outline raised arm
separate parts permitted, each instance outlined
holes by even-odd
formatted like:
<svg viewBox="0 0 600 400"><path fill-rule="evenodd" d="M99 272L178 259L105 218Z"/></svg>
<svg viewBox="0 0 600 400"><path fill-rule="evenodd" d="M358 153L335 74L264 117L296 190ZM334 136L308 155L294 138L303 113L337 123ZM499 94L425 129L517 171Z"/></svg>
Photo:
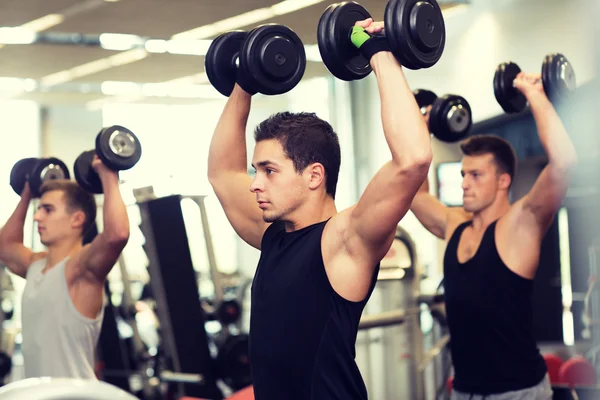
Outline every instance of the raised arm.
<svg viewBox="0 0 600 400"><path fill-rule="evenodd" d="M545 233L559 208L566 194L568 187L572 170L577 163L577 155L573 144L557 112L544 92L539 74L531 75L520 73L515 81L515 86L524 93L527 99L536 124L540 141L548 157L548 163L542 171L529 193L515 207L517 213L522 214L519 219L525 218L532 221L528 224L518 224L521 229L528 229L527 234L532 234L541 239Z"/></svg>
<svg viewBox="0 0 600 400"><path fill-rule="evenodd" d="M413 199L411 206L411 210L424 227L435 236L446 241L450 237L459 224L469 219L469 215L462 210L458 209L450 208L441 203L438 199L429 193L429 188L428 179L425 179L423 184Z"/></svg>
<svg viewBox="0 0 600 400"><path fill-rule="evenodd" d="M236 84L227 102L213 135L209 150L208 163L208 179L228 218L234 229L242 239L255 248L260 249L262 237L267 225L263 220L261 211L257 204L255 195L250 192L252 180L247 171L246 127L251 103L251 95L247 93Z"/></svg>
<svg viewBox="0 0 600 400"><path fill-rule="evenodd" d="M417 191L427 176L432 157L432 153L429 132L422 115L400 65L390 51L380 51L369 60L377 79L381 102L381 114L384 134L391 153L391 161L387 162L376 174L370 182L355 207L351 209L350 220L344 235L344 242L348 252L355 256L367 265L373 265L382 259L388 250L395 233L397 225L408 210Z"/></svg>
<svg viewBox="0 0 600 400"><path fill-rule="evenodd" d="M102 183L103 193L103 230L94 238L92 242L84 247L74 260L76 271L98 282L103 283L106 277L116 263L129 238L130 231L129 226L129 220L126 207L120 193L118 173L110 170L95 156L91 166L97 171Z"/></svg>
<svg viewBox="0 0 600 400"><path fill-rule="evenodd" d="M31 197L31 193L27 182L20 199L16 208L4 226L0 231L0 259L7 267L12 272L19 276L25 278L27 273L28 268L36 256L36 254L23 245L23 229Z"/></svg>

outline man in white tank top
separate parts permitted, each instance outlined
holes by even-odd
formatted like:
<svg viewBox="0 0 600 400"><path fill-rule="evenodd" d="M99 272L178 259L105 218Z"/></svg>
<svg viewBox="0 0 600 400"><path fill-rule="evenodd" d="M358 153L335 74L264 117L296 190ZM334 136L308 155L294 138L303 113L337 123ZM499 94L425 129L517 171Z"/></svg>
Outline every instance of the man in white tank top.
<svg viewBox="0 0 600 400"><path fill-rule="evenodd" d="M42 187L42 194L34 218L37 224L41 242L48 250L44 252L35 253L23 245L23 228L31 195L28 184L23 191L19 204L0 232L0 260L14 273L26 279L22 302L22 347L26 377L68 377L86 379L96 379L94 371L94 355L103 318L104 287L107 276L128 241L129 235L129 222L126 208L119 190L118 173L110 170L95 156L92 166L98 174L102 183L104 196L103 213L103 231L95 237L91 243L83 245L83 235L92 228L96 218L96 205L93 195L85 191L75 181L55 180L46 182Z"/></svg>

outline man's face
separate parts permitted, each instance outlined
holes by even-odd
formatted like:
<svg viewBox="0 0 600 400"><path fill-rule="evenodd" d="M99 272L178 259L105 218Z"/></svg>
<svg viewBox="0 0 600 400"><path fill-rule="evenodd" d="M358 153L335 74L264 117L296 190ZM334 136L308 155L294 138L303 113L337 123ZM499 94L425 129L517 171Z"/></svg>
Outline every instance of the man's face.
<svg viewBox="0 0 600 400"><path fill-rule="evenodd" d="M40 200L38 208L34 215L34 220L37 224L41 243L46 246L54 245L64 239L77 235L81 235L82 219L83 211L70 212L65 201L63 192L58 190L52 190L43 194Z"/></svg>
<svg viewBox="0 0 600 400"><path fill-rule="evenodd" d="M304 177L301 173L296 172L292 160L287 157L279 141L275 139L258 141L254 150L252 165L256 170L256 174L251 184L250 191L255 194L258 205L263 211L263 221L270 222L284 220L302 205L307 196L309 189Z"/></svg>
<svg viewBox="0 0 600 400"><path fill-rule="evenodd" d="M507 174L500 174L492 154L482 154L484 155L464 156L462 162L462 171L463 179L462 183L463 195L463 208L469 212L478 212L483 210L490 206L495 200L499 192L503 191L507 194L507 184L506 182Z"/></svg>

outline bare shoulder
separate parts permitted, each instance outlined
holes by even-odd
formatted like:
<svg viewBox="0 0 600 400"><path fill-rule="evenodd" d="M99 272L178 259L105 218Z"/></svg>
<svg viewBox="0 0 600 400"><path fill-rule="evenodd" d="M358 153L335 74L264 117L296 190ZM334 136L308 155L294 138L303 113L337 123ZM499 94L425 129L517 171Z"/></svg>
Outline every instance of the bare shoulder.
<svg viewBox="0 0 600 400"><path fill-rule="evenodd" d="M359 229L351 224L355 221L351 217L353 206L333 216L325 226L321 242L322 255L326 273L330 284L337 294L349 301L362 301L368 293L373 277L373 272L377 263L373 261L372 252L360 237Z"/></svg>
<svg viewBox="0 0 600 400"><path fill-rule="evenodd" d="M48 253L44 251L45 252L37 252L33 253L31 259L31 263L33 263L41 260L47 258Z"/></svg>
<svg viewBox="0 0 600 400"><path fill-rule="evenodd" d="M498 232L510 236L510 232L516 233L516 230L526 232L529 225L536 222L531 218L531 214L525 212L524 205L524 199L520 199L511 205L507 212L503 216L498 219Z"/></svg>
<svg viewBox="0 0 600 400"><path fill-rule="evenodd" d="M67 277L71 283L78 278L85 277L85 267L84 269L81 261L82 257L86 251L89 251L91 244L86 244L77 252L70 257L65 266L66 270Z"/></svg>
<svg viewBox="0 0 600 400"><path fill-rule="evenodd" d="M533 216L529 213L523 211L523 201L517 201L511 207L498 221L496 228L496 244L500 257L510 270L521 276L528 279L532 279L535 275L539 261L540 249L542 239Z"/></svg>
<svg viewBox="0 0 600 400"><path fill-rule="evenodd" d="M322 240L322 248L335 249L339 249L343 244L344 237L347 233L350 222L352 209L356 206L352 206L343 210L331 217L331 218L326 224L324 228Z"/></svg>
<svg viewBox="0 0 600 400"><path fill-rule="evenodd" d="M448 241L458 226L468 221L472 220L473 216L472 213L466 211L461 207L454 207L449 209L446 226L445 239Z"/></svg>

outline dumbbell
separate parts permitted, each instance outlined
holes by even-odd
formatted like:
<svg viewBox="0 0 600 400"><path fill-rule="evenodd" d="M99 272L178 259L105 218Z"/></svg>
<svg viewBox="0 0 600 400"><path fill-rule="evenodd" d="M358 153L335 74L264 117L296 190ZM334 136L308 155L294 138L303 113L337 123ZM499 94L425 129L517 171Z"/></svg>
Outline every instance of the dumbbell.
<svg viewBox="0 0 600 400"><path fill-rule="evenodd" d="M433 92L428 90L418 89L413 92L416 100L424 116L428 106L432 105L429 115L428 129L439 140L445 142L456 142L464 139L468 134L472 125L472 114L470 106L466 99L461 96L449 94L439 97Z"/></svg>
<svg viewBox="0 0 600 400"><path fill-rule="evenodd" d="M229 386L234 390L239 390L251 384L252 380L251 371L249 361L249 337L244 333L239 335L227 335L218 346L218 352L216 362L216 367L217 375Z"/></svg>
<svg viewBox="0 0 600 400"><path fill-rule="evenodd" d="M389 0L385 9L384 20L385 26L384 33L391 51L401 65L412 70L431 67L441 58L445 45L445 27L442 12L436 0ZM348 1L329 5L319 19L317 36L319 52L327 69L337 78L346 81L359 80L370 74L372 69L368 61L350 41L351 30L357 21L371 18L369 12L359 3L352 1Z"/></svg>
<svg viewBox="0 0 600 400"><path fill-rule="evenodd" d="M15 163L10 174L10 184L13 190L20 196L25 186L28 181L33 199L41 196L40 190L43 183L50 180L65 179L70 179L70 174L66 165L59 159L51 157L52 158L24 158Z"/></svg>
<svg viewBox="0 0 600 400"><path fill-rule="evenodd" d="M232 31L217 36L210 45L205 58L205 69L208 79L215 89L225 96L230 95L237 80L239 70L242 70L252 87L243 89L268 95L276 95L286 93L295 87L303 77L306 66L306 56L304 46L297 34L286 26L274 24L264 24L248 32L242 31Z"/></svg>
<svg viewBox="0 0 600 400"><path fill-rule="evenodd" d="M572 65L563 54L557 53L547 54L543 61L541 71L543 88L549 100L554 103L568 97L571 92L575 90L576 86L576 77ZM503 62L496 69L493 82L495 98L506 113L518 113L524 110L527 104L527 101L524 95L514 87L514 81L521 70L519 66L512 62Z"/></svg>
<svg viewBox="0 0 600 400"><path fill-rule="evenodd" d="M128 129L121 126L116 125L106 128L104 128L97 134L95 142L95 150L84 151L77 158L74 164L74 176L79 185L85 190L91 193L98 194L104 193L99 176L92 167L93 155L97 155L105 166L114 171L128 170L137 164L141 157L142 151L141 144L135 134Z"/></svg>

